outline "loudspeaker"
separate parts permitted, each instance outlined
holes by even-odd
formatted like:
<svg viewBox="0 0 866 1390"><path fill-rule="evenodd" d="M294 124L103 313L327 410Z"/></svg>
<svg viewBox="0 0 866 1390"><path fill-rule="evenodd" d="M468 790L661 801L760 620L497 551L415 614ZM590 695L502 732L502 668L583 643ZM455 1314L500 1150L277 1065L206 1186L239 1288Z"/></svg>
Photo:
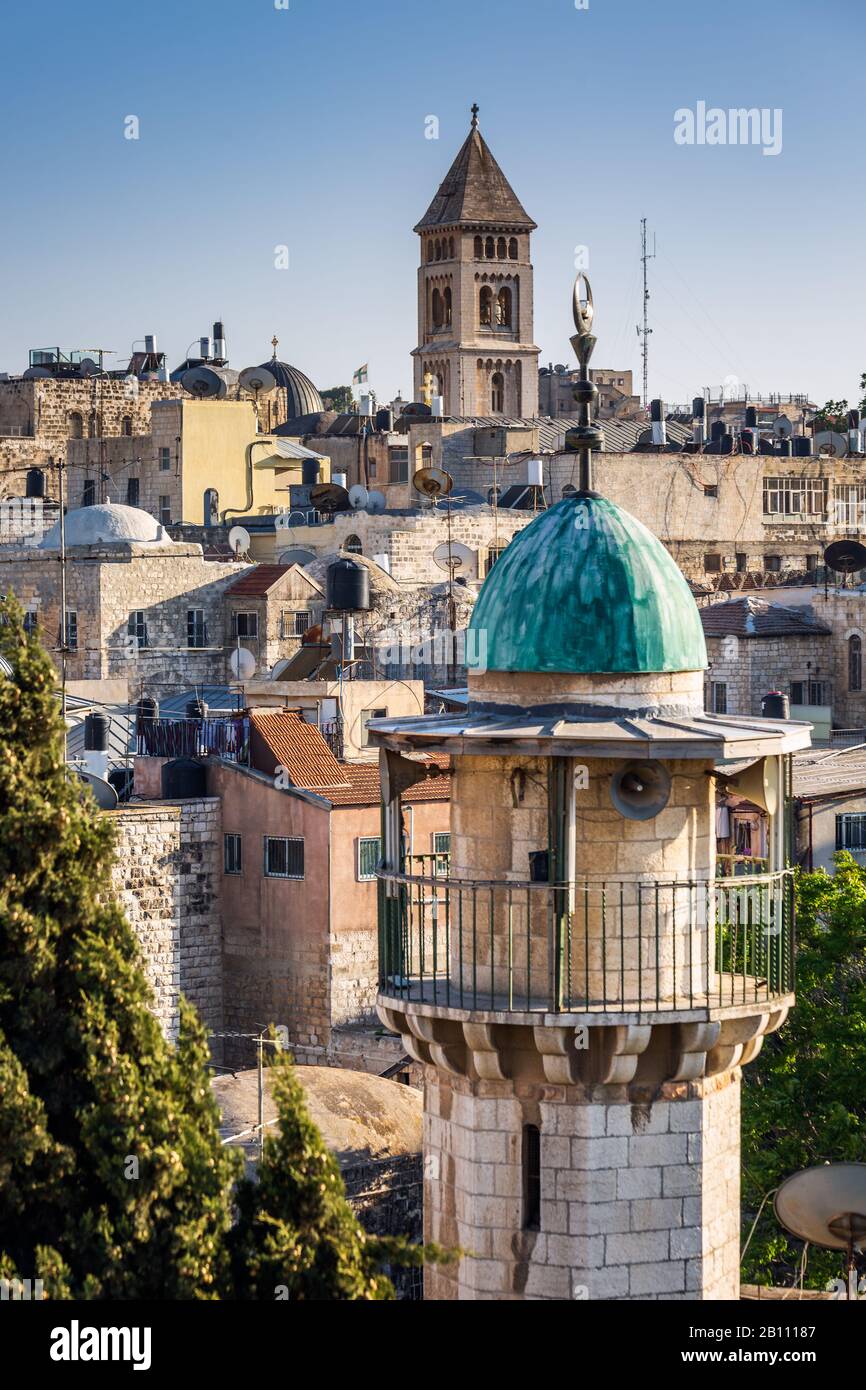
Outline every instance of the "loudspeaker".
<svg viewBox="0 0 866 1390"><path fill-rule="evenodd" d="M646 820L654 817L667 805L671 791L671 778L667 768L661 763L653 760L645 762L634 762L626 764L612 776L610 788L611 800L616 810L627 819Z"/></svg>
<svg viewBox="0 0 866 1390"><path fill-rule="evenodd" d="M737 775L726 780L727 788L765 811L770 815L775 815L780 801L778 765L774 759L760 759Z"/></svg>

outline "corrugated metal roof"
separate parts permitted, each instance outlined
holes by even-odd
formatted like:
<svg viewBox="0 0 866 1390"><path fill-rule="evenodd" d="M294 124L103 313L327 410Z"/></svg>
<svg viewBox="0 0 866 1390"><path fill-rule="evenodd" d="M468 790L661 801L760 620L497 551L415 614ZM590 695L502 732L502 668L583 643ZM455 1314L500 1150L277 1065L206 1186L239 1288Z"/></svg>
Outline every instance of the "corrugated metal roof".
<svg viewBox="0 0 866 1390"><path fill-rule="evenodd" d="M793 792L796 797L833 797L866 790L866 746L858 746L853 748L833 751L821 750L809 750L795 755L793 761Z"/></svg>

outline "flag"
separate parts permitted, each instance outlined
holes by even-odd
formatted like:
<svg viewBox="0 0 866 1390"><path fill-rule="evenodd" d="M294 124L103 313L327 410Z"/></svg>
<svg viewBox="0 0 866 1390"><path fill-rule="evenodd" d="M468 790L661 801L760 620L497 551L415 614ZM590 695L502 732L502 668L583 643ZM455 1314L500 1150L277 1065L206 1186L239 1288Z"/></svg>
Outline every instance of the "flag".
<svg viewBox="0 0 866 1390"><path fill-rule="evenodd" d="M359 367L353 376L352 381L353 385L359 385L368 381L368 364L364 364L363 366Z"/></svg>

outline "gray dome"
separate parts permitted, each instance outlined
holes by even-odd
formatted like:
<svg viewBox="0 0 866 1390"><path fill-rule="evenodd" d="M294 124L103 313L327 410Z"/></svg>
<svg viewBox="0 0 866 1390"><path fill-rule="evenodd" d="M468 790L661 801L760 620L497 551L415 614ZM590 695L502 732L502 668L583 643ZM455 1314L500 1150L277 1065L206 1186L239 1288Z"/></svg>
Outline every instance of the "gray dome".
<svg viewBox="0 0 866 1390"><path fill-rule="evenodd" d="M278 386L287 389L287 418L291 419L324 412L324 404L317 389L306 375L289 364L279 360L273 359L259 365L274 376Z"/></svg>
<svg viewBox="0 0 866 1390"><path fill-rule="evenodd" d="M140 509L118 504L106 503L72 510L65 516L65 539L67 547L115 544L157 545L164 546L174 543L161 523L148 513ZM39 548L58 551L61 545L60 526L59 520L43 537Z"/></svg>

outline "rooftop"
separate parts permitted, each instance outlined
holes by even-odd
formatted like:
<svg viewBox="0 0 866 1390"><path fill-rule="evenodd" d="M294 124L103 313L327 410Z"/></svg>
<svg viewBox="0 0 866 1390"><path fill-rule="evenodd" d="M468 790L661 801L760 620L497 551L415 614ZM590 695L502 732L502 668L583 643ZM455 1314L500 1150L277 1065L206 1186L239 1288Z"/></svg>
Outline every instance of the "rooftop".
<svg viewBox="0 0 866 1390"><path fill-rule="evenodd" d="M817 750L807 750L795 755L793 762L793 792L795 797L814 798L841 796L847 793L866 791L866 744L837 751Z"/></svg>
<svg viewBox="0 0 866 1390"><path fill-rule="evenodd" d="M811 609L803 605L788 606L749 596L701 608L700 615L705 636L724 636L731 635L762 638L801 635L830 635L831 629L816 618Z"/></svg>
<svg viewBox="0 0 866 1390"><path fill-rule="evenodd" d="M482 136L474 116L472 128L425 214L415 228L417 232L448 226L494 226L534 230L537 224L529 217Z"/></svg>

